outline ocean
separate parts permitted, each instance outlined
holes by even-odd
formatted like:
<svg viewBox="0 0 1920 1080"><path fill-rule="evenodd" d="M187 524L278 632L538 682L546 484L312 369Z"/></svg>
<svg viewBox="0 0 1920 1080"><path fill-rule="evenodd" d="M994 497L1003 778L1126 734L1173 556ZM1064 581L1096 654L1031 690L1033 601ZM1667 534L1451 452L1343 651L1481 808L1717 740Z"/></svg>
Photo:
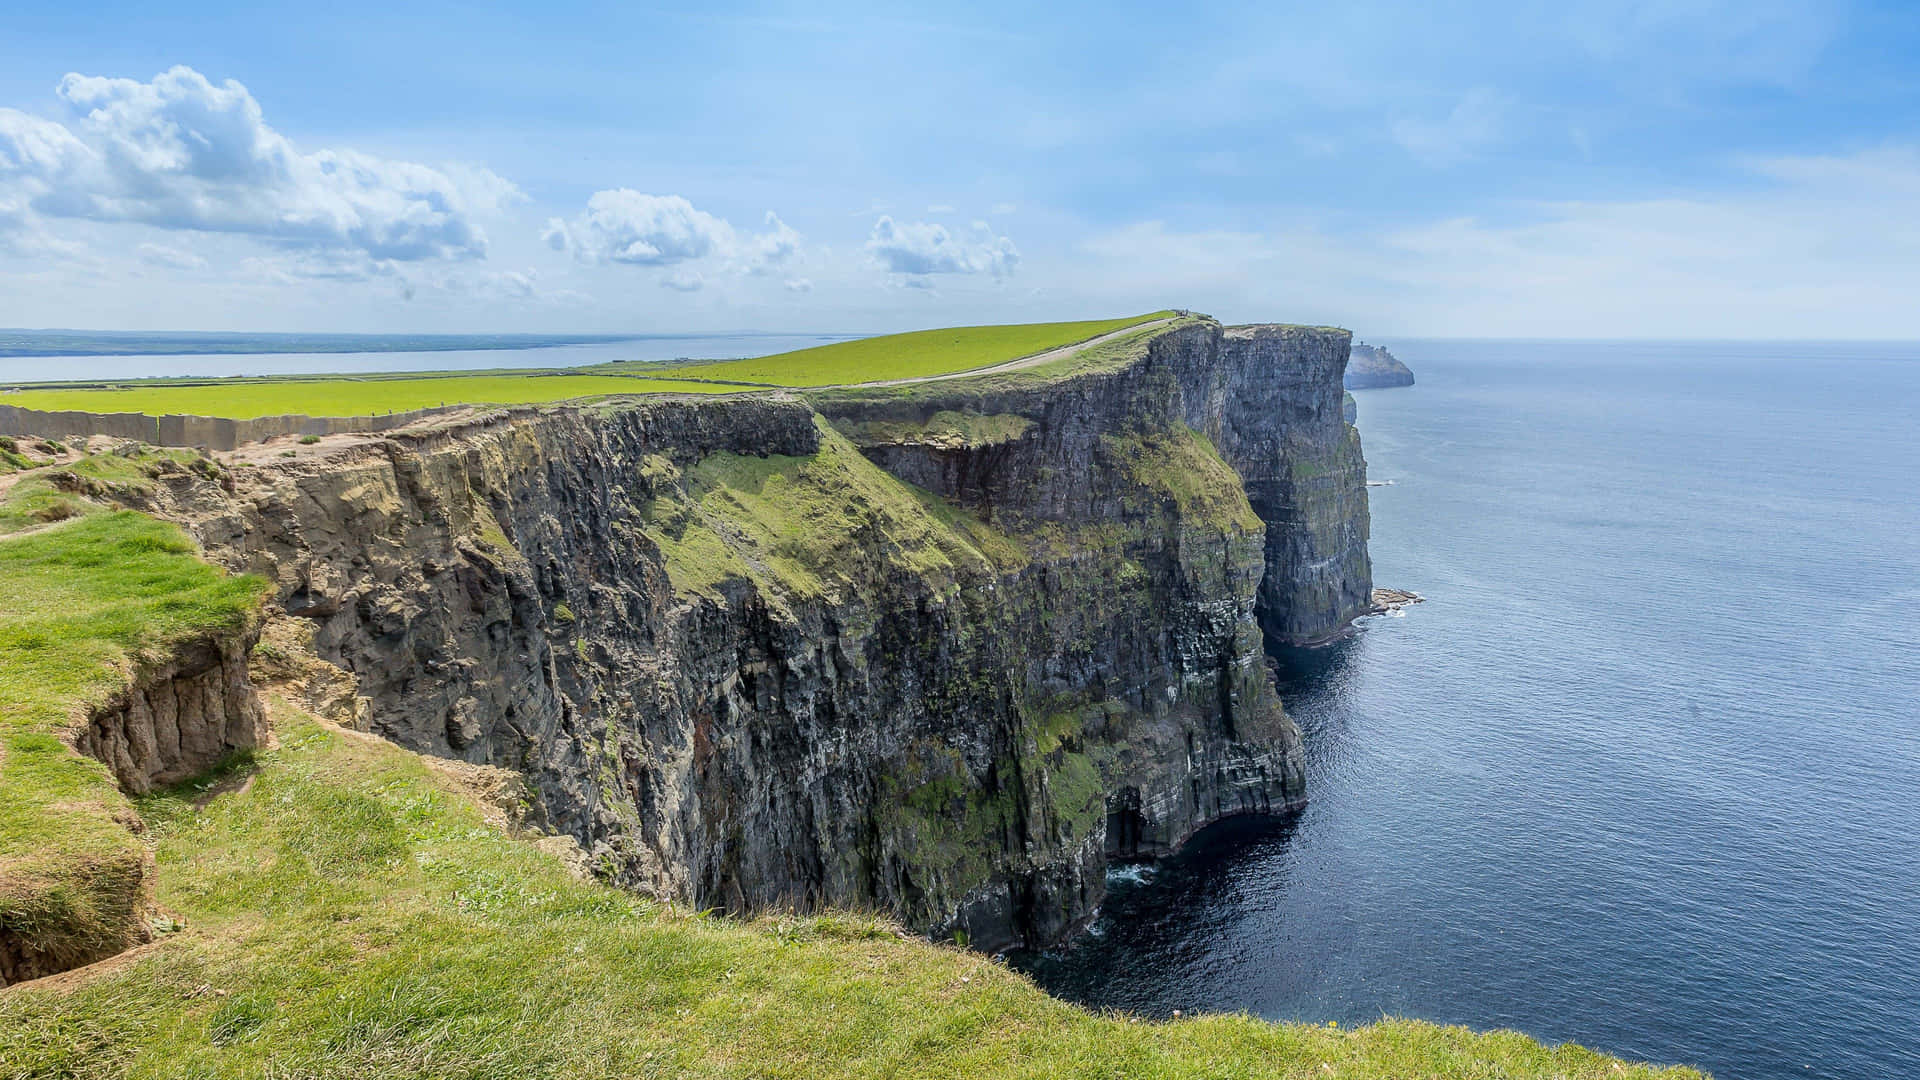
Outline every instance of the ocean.
<svg viewBox="0 0 1920 1080"><path fill-rule="evenodd" d="M1289 823L1225 822L1156 871L1119 870L1098 924L1068 950L1014 960L1061 997L1142 1014L1242 1009L1265 1017L1354 1024L1391 1014L1523 1032L1643 1060L1701 1065L1723 1080L1920 1077L1920 344L1599 344L1390 341L1419 385L1356 394L1369 467L1375 583L1420 592L1427 600L1327 648L1283 656L1283 696L1308 738L1310 806Z"/></svg>

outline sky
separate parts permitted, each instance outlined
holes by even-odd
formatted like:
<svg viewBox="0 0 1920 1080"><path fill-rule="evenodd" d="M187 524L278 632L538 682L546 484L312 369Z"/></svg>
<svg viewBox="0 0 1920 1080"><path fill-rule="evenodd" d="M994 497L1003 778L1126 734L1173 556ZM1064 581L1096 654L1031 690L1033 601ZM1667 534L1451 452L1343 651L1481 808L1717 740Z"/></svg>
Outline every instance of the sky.
<svg viewBox="0 0 1920 1080"><path fill-rule="evenodd" d="M13 0L0 15L0 326L152 330L499 332L885 331L937 325L1100 317L1180 306L1235 320L1347 325L1363 337L1738 338L1920 338L1920 4L1731 0L1529 3L986 4L966 6L457 4L61 4Z"/></svg>

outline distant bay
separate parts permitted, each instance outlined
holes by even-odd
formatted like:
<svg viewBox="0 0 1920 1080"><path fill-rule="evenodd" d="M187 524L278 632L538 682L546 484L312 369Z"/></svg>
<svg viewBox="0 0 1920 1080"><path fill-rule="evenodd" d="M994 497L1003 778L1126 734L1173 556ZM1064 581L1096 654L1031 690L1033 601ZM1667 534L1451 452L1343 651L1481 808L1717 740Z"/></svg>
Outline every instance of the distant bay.
<svg viewBox="0 0 1920 1080"><path fill-rule="evenodd" d="M654 362L681 359L723 359L762 356L852 339L865 335L757 332L702 335L412 335L164 333L0 329L0 383L218 376L575 367L614 362Z"/></svg>

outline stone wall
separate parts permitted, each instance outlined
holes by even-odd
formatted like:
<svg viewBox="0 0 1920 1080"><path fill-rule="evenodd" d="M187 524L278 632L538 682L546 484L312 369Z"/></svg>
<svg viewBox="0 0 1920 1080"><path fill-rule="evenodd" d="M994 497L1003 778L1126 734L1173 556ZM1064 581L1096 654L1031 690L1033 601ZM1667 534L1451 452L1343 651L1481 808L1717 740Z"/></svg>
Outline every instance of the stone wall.
<svg viewBox="0 0 1920 1080"><path fill-rule="evenodd" d="M378 415L347 417L315 417L295 414L238 419L180 414L96 413L80 411L39 411L0 403L0 435L52 438L100 435L136 440L153 445L228 450L282 436L388 431L461 408L449 406Z"/></svg>

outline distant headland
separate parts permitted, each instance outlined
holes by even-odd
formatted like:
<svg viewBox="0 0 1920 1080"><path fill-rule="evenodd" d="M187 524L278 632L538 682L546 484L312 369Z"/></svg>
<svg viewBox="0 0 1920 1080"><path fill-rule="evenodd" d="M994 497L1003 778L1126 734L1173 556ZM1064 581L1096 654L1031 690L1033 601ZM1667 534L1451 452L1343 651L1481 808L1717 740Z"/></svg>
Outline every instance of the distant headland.
<svg viewBox="0 0 1920 1080"><path fill-rule="evenodd" d="M1351 347L1351 352L1344 378L1344 387L1349 390L1411 386L1416 381L1410 369L1383 347L1371 346L1355 341Z"/></svg>

